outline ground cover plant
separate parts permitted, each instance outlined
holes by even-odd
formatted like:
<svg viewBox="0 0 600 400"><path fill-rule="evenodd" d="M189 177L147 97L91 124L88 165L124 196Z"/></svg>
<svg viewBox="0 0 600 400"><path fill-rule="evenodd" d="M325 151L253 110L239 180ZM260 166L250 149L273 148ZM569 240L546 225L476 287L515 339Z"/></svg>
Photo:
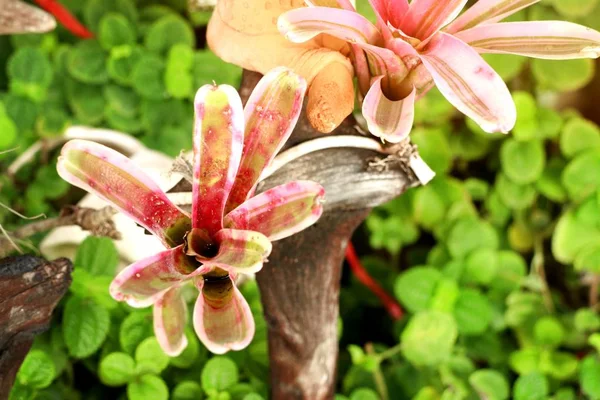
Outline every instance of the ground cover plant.
<svg viewBox="0 0 600 400"><path fill-rule="evenodd" d="M363 400L378 399L600 399L600 318L598 304L600 277L600 125L597 113L600 85L594 60L531 60L511 55L497 54L483 56L508 84L517 112L515 128L507 135L485 132L473 121L461 115L436 88L417 102L410 138L436 176L428 185L411 189L397 199L374 210L352 238L362 264L357 267L371 277L391 296L382 302L349 267L343 272L340 305L337 399ZM188 11L187 1L67 0L61 2L95 35L93 39L81 40L62 27L45 35L0 35L0 166L3 171L36 140L52 141L73 124L105 127L129 133L148 146L175 157L182 149L192 150L193 102L197 88L210 83L240 85L241 69L218 59L203 43L210 11ZM117 272L119 256L111 238L89 237L78 248L71 287L55 312L51 329L38 337L19 372L10 398L29 399L266 399L269 394L267 335L257 284L251 279L238 287L250 308L257 329L253 340L244 350L212 355L188 326L184 333L189 345L177 357L166 356L153 332L152 309L136 309L112 299L108 289ZM56 170L58 151L43 151L13 175L2 174L0 202L26 216L55 216L63 206L76 203L83 193L60 179ZM600 0L547 0L516 13L509 20L568 20L600 30ZM9 231L29 222L2 207L0 215L1 226ZM33 253L43 235L37 235L17 244ZM358 11L374 22L376 17L366 1L357 0ZM181 294L191 308L198 292L187 287Z"/></svg>

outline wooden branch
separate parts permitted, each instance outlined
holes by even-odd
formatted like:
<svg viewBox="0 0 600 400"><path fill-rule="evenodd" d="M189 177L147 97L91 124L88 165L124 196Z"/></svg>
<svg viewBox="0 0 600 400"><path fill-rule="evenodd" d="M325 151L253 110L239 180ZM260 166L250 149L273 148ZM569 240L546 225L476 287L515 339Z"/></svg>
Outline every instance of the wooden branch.
<svg viewBox="0 0 600 400"><path fill-rule="evenodd" d="M10 239L25 239L37 233L44 232L62 226L76 225L98 236L106 236L115 239L120 239L121 235L116 229L114 222L111 218L118 212L109 206L97 210L75 206L69 206L62 209L60 217L45 219L27 224L10 233L10 237L0 237L0 257L5 256L15 250Z"/></svg>
<svg viewBox="0 0 600 400"><path fill-rule="evenodd" d="M67 259L61 258L49 263L43 259L29 255L0 259L0 400L7 400L17 372L22 362L29 350L36 335L48 329L53 311L59 301L66 292L71 280L72 263Z"/></svg>

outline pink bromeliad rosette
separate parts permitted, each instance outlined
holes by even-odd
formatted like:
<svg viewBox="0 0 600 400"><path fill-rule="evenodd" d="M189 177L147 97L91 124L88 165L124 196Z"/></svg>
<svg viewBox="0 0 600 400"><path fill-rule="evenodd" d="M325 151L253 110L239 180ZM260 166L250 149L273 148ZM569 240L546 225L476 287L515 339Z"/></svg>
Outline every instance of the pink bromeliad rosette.
<svg viewBox="0 0 600 400"><path fill-rule="evenodd" d="M279 17L278 28L291 42L305 42L320 34L326 34L347 41L352 49L352 57L360 91L364 97L362 111L371 133L389 142L399 142L408 136L414 120L414 102L434 85L456 108L479 124L485 131L506 133L514 127L516 119L516 108L505 83L479 54L484 53L506 53L548 59L597 58L600 54L600 32L573 23L560 21L498 22L510 15L540 0L479 0L460 15L468 0L394 0L369 0L377 15L376 26L357 13L349 0L306 0L309 7L291 10ZM317 7L321 3L328 7Z"/></svg>
<svg viewBox="0 0 600 400"><path fill-rule="evenodd" d="M112 282L110 290L112 296L134 307L154 306L154 328L157 339L166 353L174 357L188 345L184 334L188 313L181 291L183 284L193 283L200 292L193 311L193 325L200 339L213 354L246 348L254 334L255 326L248 304L235 285L236 275L258 272L271 251L271 242L289 236L313 224L321 215L324 189L316 183L308 181L294 181L255 195L255 189L260 175L290 135L300 114L306 86L302 78L284 68L277 68L266 75L258 84L244 109L237 91L229 85L206 85L197 92L195 99L193 198L191 217L174 205L152 180L120 153L93 142L74 140L64 145L58 164L58 171L63 179L106 200L160 239L167 250L128 266Z"/></svg>

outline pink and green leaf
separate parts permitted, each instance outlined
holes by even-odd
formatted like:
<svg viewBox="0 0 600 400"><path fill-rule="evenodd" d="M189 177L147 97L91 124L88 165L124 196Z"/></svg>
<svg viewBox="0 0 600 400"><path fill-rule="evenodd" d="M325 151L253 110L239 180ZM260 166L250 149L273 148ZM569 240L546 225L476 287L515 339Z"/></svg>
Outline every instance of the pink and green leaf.
<svg viewBox="0 0 600 400"><path fill-rule="evenodd" d="M316 222L322 214L323 208L324 190L319 184L309 181L294 181L268 190L248 200L226 216L224 222L225 227L235 229L260 232L271 241L282 239L303 230Z"/></svg>
<svg viewBox="0 0 600 400"><path fill-rule="evenodd" d="M600 54L600 32L594 30L581 25L563 21L531 21L527 22L511 22L480 25L458 33L454 35L481 53L501 53L514 54L538 58L559 60L564 59L587 58L598 58Z"/></svg>
<svg viewBox="0 0 600 400"><path fill-rule="evenodd" d="M399 27L406 34L412 37L422 40L428 39L456 17L464 7L468 0L413 0L410 5L408 11L405 15Z"/></svg>
<svg viewBox="0 0 600 400"><path fill-rule="evenodd" d="M185 328L187 324L187 305L181 294L181 288L178 286L174 286L163 293L154 304L153 315L153 322L155 335L161 347L166 354L172 357L178 356L187 346L188 343L185 334Z"/></svg>
<svg viewBox="0 0 600 400"><path fill-rule="evenodd" d="M160 252L153 256L138 261L128 266L117 275L112 282L109 289L111 295L115 300L127 302L130 306L140 308L152 305L162 294L166 290L185 281L204 271L200 269L194 271L195 265L191 264L183 251L183 245L175 248Z"/></svg>
<svg viewBox="0 0 600 400"><path fill-rule="evenodd" d="M278 29L290 41L296 43L302 43L310 40L320 34L327 34L352 43L357 42L375 44L381 42L382 39L378 29L367 19L358 13L353 11L343 9L323 7L304 7L291 10L281 15L278 20Z"/></svg>
<svg viewBox="0 0 600 400"><path fill-rule="evenodd" d="M475 50L460 40L448 34L440 32L431 42L421 56L423 62L431 74L436 85L440 91L455 107L480 125L486 132L508 132L514 127L516 120L516 109L509 90L498 74L489 66Z"/></svg>
<svg viewBox="0 0 600 400"><path fill-rule="evenodd" d="M218 246L218 251L215 257L205 257L199 252L195 252L197 260L203 263L203 267L217 267L233 273L249 274L258 272L262 267L264 262L272 250L272 244L266 236L259 232L246 230L228 229L222 229L213 236Z"/></svg>
<svg viewBox="0 0 600 400"><path fill-rule="evenodd" d="M246 123L243 152L240 166L234 184L227 202L226 212L236 207L253 194L255 187L262 172L280 150L291 134L300 114L307 85L304 79L287 68L280 67L272 70L263 77L253 91L245 107L244 112Z"/></svg>
<svg viewBox="0 0 600 400"><path fill-rule="evenodd" d="M473 6L468 9L444 30L449 33L456 33L460 31L472 28L481 24L497 22L523 9L540 1L541 0L478 0Z"/></svg>
<svg viewBox="0 0 600 400"><path fill-rule="evenodd" d="M230 350L241 350L248 346L254 336L255 324L251 311L246 301L231 279L204 279L200 278L195 280L200 293L194 307L193 320L194 329L199 338L209 351L216 354L223 354Z"/></svg>
<svg viewBox="0 0 600 400"><path fill-rule="evenodd" d="M386 97L381 87L382 77L378 77L373 83L363 102L362 109L362 113L367 123L369 131L374 135L385 141L393 143L398 143L408 136L412 128L414 120L414 106L416 90L413 88L409 95L403 99L399 100L391 100Z"/></svg>
<svg viewBox="0 0 600 400"><path fill-rule="evenodd" d="M198 90L195 99L195 122L193 143L194 155L192 227L205 229L211 236L222 228L222 220L227 199L233 185L241 159L244 137L244 116L241 100L236 90L228 85L206 85Z"/></svg>
<svg viewBox="0 0 600 400"><path fill-rule="evenodd" d="M57 165L58 174L68 182L98 196L112 205L157 236L166 247L174 247L183 242L183 236L190 226L189 217L171 203L159 186L130 160L122 154L105 146L93 142L81 140L71 140L63 146Z"/></svg>

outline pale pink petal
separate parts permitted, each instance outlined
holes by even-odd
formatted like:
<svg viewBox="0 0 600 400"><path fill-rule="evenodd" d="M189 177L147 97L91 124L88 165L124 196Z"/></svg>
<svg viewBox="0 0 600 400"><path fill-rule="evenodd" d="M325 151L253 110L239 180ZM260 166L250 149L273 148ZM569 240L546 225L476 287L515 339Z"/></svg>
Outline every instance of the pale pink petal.
<svg viewBox="0 0 600 400"><path fill-rule="evenodd" d="M153 321L155 336L161 347L166 354L172 357L178 356L187 346L188 342L185 333L185 328L187 324L187 306L185 301L181 294L181 287L175 286L163 293L161 297L155 302L153 312Z"/></svg>
<svg viewBox="0 0 600 400"><path fill-rule="evenodd" d="M164 251L150 257L138 261L123 269L113 280L109 289L111 296L118 301L124 301L133 307L147 307L154 303L162 294L166 290L202 272L202 269L194 269L198 267L186 257L183 251L183 245Z"/></svg>
<svg viewBox="0 0 600 400"><path fill-rule="evenodd" d="M225 210L227 212L236 207L253 194L260 175L264 169L272 160L290 136L295 126L301 111L307 85L304 79L287 68L280 67L272 70L263 77L253 91L244 109L244 114L246 123L242 158L233 187L230 193Z"/></svg>
<svg viewBox="0 0 600 400"><path fill-rule="evenodd" d="M408 35L421 40L425 40L429 38L454 19L464 7L468 0L413 0L399 27Z"/></svg>
<svg viewBox="0 0 600 400"><path fill-rule="evenodd" d="M383 76L382 86L388 91L393 92L396 87L400 86L408 75L410 71L404 61L396 54L392 50L364 43L356 43L355 46L359 47L365 51L370 73L373 76Z"/></svg>
<svg viewBox="0 0 600 400"><path fill-rule="evenodd" d="M294 181L268 190L246 201L226 216L224 220L225 227L229 228L259 232L267 236L270 241L282 239L300 231L315 223L321 215L323 210L322 204L325 192L322 186L312 181Z"/></svg>
<svg viewBox="0 0 600 400"><path fill-rule="evenodd" d="M481 53L506 53L553 60L585 58L598 58L600 54L600 32L594 30L581 25L563 21L532 21L528 22L511 22L480 25L454 35Z"/></svg>
<svg viewBox="0 0 600 400"><path fill-rule="evenodd" d="M68 182L98 196L114 206L161 239L167 248L183 243L183 236L190 226L189 217L171 203L159 186L130 160L119 152L102 145L93 142L82 140L71 140L63 146L57 165L58 174Z"/></svg>
<svg viewBox="0 0 600 400"><path fill-rule="evenodd" d="M227 199L234 182L241 159L244 137L244 116L241 100L236 90L228 85L206 85L199 89L195 97L195 120L193 145L194 153L193 200L192 209L192 227L205 229L211 236L222 228L222 220Z"/></svg>
<svg viewBox="0 0 600 400"><path fill-rule="evenodd" d="M233 273L237 273L248 274L257 272L261 269L264 262L272 250L272 244L266 236L259 232L246 230L228 229L222 229L214 236L216 256L206 252L206 242L201 230L195 229L188 236L188 247L187 254L195 256L202 263L204 268L217 267Z"/></svg>
<svg viewBox="0 0 600 400"><path fill-rule="evenodd" d="M438 33L421 56L423 62L431 74L436 85L440 91L455 107L480 125L486 132L508 132L514 127L516 120L516 108L509 91L506 85L499 76L481 57L476 51L455 37L444 33Z"/></svg>
<svg viewBox="0 0 600 400"><path fill-rule="evenodd" d="M304 7L291 10L281 15L278 20L278 29L289 40L295 43L300 43L308 41L320 34L327 34L349 42L378 43L381 41L381 36L377 28L363 16L356 12L342 9L323 7Z"/></svg>
<svg viewBox="0 0 600 400"><path fill-rule="evenodd" d="M413 88L409 95L403 99L394 101L387 98L383 92L381 85L382 77L378 77L372 85L363 102L362 109L362 114L367 122L369 131L374 135L385 141L393 143L398 143L408 136L412 128L414 120L414 106L416 90Z"/></svg>
<svg viewBox="0 0 600 400"><path fill-rule="evenodd" d="M409 8L408 0L369 0L369 2L375 11L379 24L385 27L387 22L390 22L395 28L399 28L402 20Z"/></svg>
<svg viewBox="0 0 600 400"><path fill-rule="evenodd" d="M497 22L523 9L540 1L541 0L478 0L473 6L468 9L453 22L446 27L445 31L449 33L455 33L463 30L468 29L483 23L490 23Z"/></svg>
<svg viewBox="0 0 600 400"><path fill-rule="evenodd" d="M241 350L248 346L254 336L255 324L251 311L246 301L231 279L208 278L204 279L196 279L196 284L200 292L194 308L193 323L196 333L208 350L216 354L223 354L230 350Z"/></svg>
<svg viewBox="0 0 600 400"><path fill-rule="evenodd" d="M355 44L354 44L351 46L352 50L352 58L355 74L357 78L359 91L364 96L367 92L369 88L371 75L370 74L369 67L366 56L364 50Z"/></svg>

